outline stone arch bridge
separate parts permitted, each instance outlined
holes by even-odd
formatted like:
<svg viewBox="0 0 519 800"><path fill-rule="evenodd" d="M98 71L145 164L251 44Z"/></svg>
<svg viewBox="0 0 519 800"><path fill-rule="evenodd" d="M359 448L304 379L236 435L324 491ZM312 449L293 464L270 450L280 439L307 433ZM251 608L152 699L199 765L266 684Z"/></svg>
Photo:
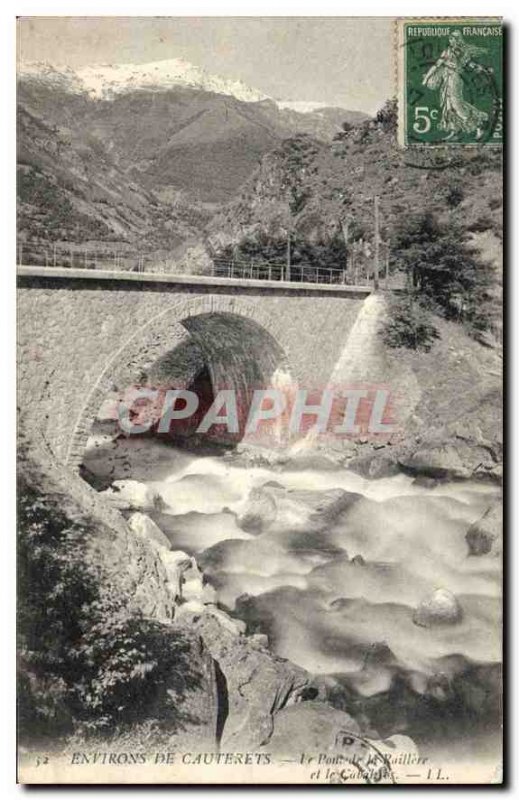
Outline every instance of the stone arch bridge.
<svg viewBox="0 0 519 800"><path fill-rule="evenodd" d="M231 386L246 394L250 386L269 385L274 372L280 368L305 387L324 387L344 352L346 341L370 292L370 288L184 276L159 275L27 267L18 268L18 402L25 426L42 435L57 460L75 469L80 465L92 423L106 394L164 373L187 381L205 364L214 387Z"/></svg>

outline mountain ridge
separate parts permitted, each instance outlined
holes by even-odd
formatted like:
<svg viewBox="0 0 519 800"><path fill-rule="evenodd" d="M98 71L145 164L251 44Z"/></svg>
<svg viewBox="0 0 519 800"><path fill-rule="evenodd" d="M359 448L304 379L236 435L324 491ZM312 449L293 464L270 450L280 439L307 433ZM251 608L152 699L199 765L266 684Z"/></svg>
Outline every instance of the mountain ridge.
<svg viewBox="0 0 519 800"><path fill-rule="evenodd" d="M249 86L242 81L215 74L183 59L175 58L158 61L141 63L93 64L74 69L68 65L61 65L37 61L21 61L18 66L18 76L21 80L34 82L98 99L112 99L121 94L138 91L166 91L173 88L184 87L230 96L247 103L257 103L269 101L275 104L279 110L307 114L325 112L331 109L345 111L361 120L367 118L368 114L355 110L349 110L337 105L320 101L277 99L254 87Z"/></svg>
<svg viewBox="0 0 519 800"><path fill-rule="evenodd" d="M271 98L246 103L233 95L186 85L166 86L159 92L148 86L97 97L84 92L76 73L67 67L60 70L37 62L32 69L20 69L18 85L19 133L19 229L20 239L80 244L89 241L132 244L137 241L145 250L164 247L172 252L184 242L200 238L203 222L215 204L228 203L251 175L263 156L296 131L305 132L330 141L350 114L340 109L324 108L313 114L281 109Z"/></svg>
<svg viewBox="0 0 519 800"><path fill-rule="evenodd" d="M84 93L99 99L108 99L122 93L143 89L159 91L178 86L186 86L233 96L246 102L255 102L267 99L267 95L246 85L241 81L214 75L199 67L181 59L170 59L161 61L138 64L129 63L88 65L75 70L67 65L53 65L47 62L22 62L19 66L18 74L22 78L60 86L76 93Z"/></svg>

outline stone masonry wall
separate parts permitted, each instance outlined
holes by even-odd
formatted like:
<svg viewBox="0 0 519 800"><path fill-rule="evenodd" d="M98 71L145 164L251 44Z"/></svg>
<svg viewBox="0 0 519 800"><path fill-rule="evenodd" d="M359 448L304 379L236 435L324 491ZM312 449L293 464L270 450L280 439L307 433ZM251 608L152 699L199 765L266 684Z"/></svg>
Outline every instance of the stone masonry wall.
<svg viewBox="0 0 519 800"><path fill-rule="evenodd" d="M108 391L135 383L144 369L148 369L188 336L193 334L215 364L218 360L215 348L214 326L202 320L218 319L218 348L234 360L234 373L261 374L250 368L252 361L264 366L282 365L303 386L316 387L325 385L342 351L366 294L347 291L345 286L330 291L292 287L207 285L203 283L138 281L121 278L110 280L90 275L70 276L31 274L26 270L18 279L18 403L26 424L42 435L57 459L74 467L78 466L93 418ZM229 340L225 341L225 320L229 321ZM238 319L245 321L242 326L232 323Z"/></svg>

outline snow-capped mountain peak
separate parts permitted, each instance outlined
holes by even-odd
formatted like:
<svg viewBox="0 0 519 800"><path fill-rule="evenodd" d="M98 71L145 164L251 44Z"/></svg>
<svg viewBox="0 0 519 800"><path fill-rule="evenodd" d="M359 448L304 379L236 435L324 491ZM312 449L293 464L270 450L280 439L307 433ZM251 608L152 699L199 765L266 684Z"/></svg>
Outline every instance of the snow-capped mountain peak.
<svg viewBox="0 0 519 800"><path fill-rule="evenodd" d="M34 81L77 93L85 91L84 87L76 72L66 65L58 66L51 65L47 62L40 62L32 61L19 64L17 72L18 78Z"/></svg>
<svg viewBox="0 0 519 800"><path fill-rule="evenodd" d="M108 64L87 66L74 70L67 66L55 66L40 62L27 62L20 65L19 76L26 79L35 80L54 85L69 91L87 93L92 97L108 99L118 94L139 90L162 91L175 87L188 87L231 96L246 102L256 102L269 99L264 93L249 87L241 81L214 75L199 67L181 59L170 59L144 64Z"/></svg>
<svg viewBox="0 0 519 800"><path fill-rule="evenodd" d="M312 113L329 107L330 103L311 101L278 100L277 103L278 107L282 110L286 109L300 113Z"/></svg>

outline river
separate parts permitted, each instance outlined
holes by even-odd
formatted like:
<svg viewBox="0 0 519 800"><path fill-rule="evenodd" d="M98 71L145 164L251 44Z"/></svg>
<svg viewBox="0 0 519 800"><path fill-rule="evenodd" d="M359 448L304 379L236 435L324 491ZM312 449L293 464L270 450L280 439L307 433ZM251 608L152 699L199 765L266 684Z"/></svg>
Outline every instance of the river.
<svg viewBox="0 0 519 800"><path fill-rule="evenodd" d="M433 715L432 727L441 739L446 713L452 727L471 725L478 736L486 727L493 708L482 708L495 680L495 667L500 663L501 561L493 556L470 557L464 536L470 524L480 517L501 492L493 485L463 481L426 486L403 474L371 481L343 468L297 463L253 465L247 457L234 452L207 454L179 449L153 438L113 438L100 428L91 438L84 464L100 483L129 478L145 483L162 498L162 508L150 513L176 549L195 555L224 608L247 621L250 630L267 633L272 651L321 676L331 696L347 698L388 732L410 732L419 737ZM281 525L272 524L259 533L243 530L239 523L252 489L271 483L279 494L306 491L327 493L338 488L361 496L318 529L306 530L295 503ZM414 611L421 602L438 588L450 591L459 601L463 616L457 624L421 627L413 622ZM388 707L387 700L398 688L401 708ZM400 695L409 701L411 711L405 710ZM416 698L427 698L425 709Z"/></svg>

